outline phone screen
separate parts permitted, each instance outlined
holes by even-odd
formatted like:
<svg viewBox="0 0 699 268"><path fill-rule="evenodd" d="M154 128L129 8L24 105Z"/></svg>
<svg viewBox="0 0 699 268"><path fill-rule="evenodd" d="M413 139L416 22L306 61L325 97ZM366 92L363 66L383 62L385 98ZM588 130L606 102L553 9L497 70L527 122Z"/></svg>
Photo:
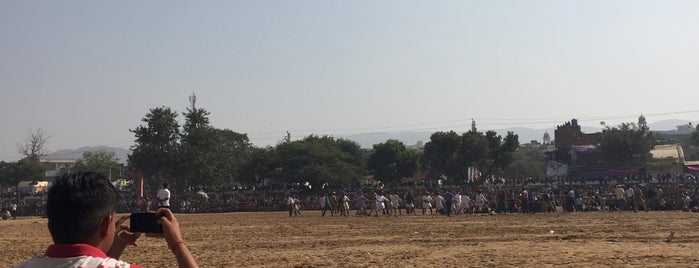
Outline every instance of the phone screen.
<svg viewBox="0 0 699 268"><path fill-rule="evenodd" d="M162 225L156 222L163 215L158 215L154 213L132 213L130 216L130 228L131 232L150 233L163 233Z"/></svg>

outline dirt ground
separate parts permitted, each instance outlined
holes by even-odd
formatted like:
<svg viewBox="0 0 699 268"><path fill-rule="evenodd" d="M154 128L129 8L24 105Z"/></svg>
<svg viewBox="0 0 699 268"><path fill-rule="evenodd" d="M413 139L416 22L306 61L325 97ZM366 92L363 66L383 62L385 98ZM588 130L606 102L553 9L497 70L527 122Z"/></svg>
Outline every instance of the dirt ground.
<svg viewBox="0 0 699 268"><path fill-rule="evenodd" d="M541 213L526 215L462 215L451 217L439 216L321 217L319 211L303 211L301 217L289 218L286 212L233 213L217 214L177 214L185 240L201 267L486 267L590 267L595 266L618 267L699 267L699 214L687 212L623 212ZM0 221L0 262L3 266L17 264L32 256L40 256L51 242L46 226L48 220L40 218L20 218L16 220ZM128 247L121 259L149 267L163 267L176 266L175 258L169 252L163 240L141 237L138 247ZM672 231L674 236L669 243L665 242Z"/></svg>

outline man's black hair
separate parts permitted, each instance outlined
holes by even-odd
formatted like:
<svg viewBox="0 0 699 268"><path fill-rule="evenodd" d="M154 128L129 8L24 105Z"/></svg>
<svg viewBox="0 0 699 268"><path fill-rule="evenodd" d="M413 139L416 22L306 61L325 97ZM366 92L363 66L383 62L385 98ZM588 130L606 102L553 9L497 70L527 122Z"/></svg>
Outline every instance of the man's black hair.
<svg viewBox="0 0 699 268"><path fill-rule="evenodd" d="M57 178L48 193L47 204L48 228L55 244L67 244L86 243L98 229L102 220L116 209L120 199L119 192L106 177L99 173L89 171L67 174Z"/></svg>

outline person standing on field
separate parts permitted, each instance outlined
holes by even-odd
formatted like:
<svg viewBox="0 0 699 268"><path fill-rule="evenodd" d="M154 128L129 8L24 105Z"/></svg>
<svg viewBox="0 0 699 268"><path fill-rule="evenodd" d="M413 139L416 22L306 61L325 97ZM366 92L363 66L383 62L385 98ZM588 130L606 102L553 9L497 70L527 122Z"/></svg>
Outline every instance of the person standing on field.
<svg viewBox="0 0 699 268"><path fill-rule="evenodd" d="M386 206L386 203L391 201L389 199L385 197L382 193L378 194L374 193L375 199L375 217L378 217L378 213L380 209L384 215L390 215L390 212Z"/></svg>
<svg viewBox="0 0 699 268"><path fill-rule="evenodd" d="M286 203L289 216L289 217L293 217L295 209L295 198L290 194L287 196Z"/></svg>
<svg viewBox="0 0 699 268"><path fill-rule="evenodd" d="M448 218L449 217L451 216L453 205L453 196L452 191L451 189L446 191L444 198L445 202L444 203L445 205L444 210L445 210L444 214L446 214Z"/></svg>
<svg viewBox="0 0 699 268"><path fill-rule="evenodd" d="M432 203L433 199L429 194L429 192L425 192L425 194L421 197L422 209L422 216L423 214L424 216L429 208L429 214L432 215L432 213L433 215L431 201Z"/></svg>
<svg viewBox="0 0 699 268"><path fill-rule="evenodd" d="M643 189L637 185L634 186L635 189L633 199L633 206L634 212L637 212L640 206L641 207L642 206L645 211L648 212L648 208L645 200L645 196L643 192Z"/></svg>
<svg viewBox="0 0 699 268"><path fill-rule="evenodd" d="M11 206L11 213L13 220L16 220L17 214L17 207L18 207L16 203L12 203Z"/></svg>
<svg viewBox="0 0 699 268"><path fill-rule="evenodd" d="M341 211L340 215L345 216L345 217L349 216L349 203L350 199L348 195L344 193L344 190L341 194L340 201Z"/></svg>
<svg viewBox="0 0 699 268"><path fill-rule="evenodd" d="M476 190L475 203L475 208L477 213L488 212L489 212L489 208L487 202L488 202L487 198L483 194L481 189Z"/></svg>
<svg viewBox="0 0 699 268"><path fill-rule="evenodd" d="M410 191L408 191L405 196L405 198L406 214L411 215L415 215L414 203L415 199L413 195Z"/></svg>
<svg viewBox="0 0 699 268"><path fill-rule="evenodd" d="M390 199L391 205L393 212L393 216L402 215L400 204L402 201L398 194L394 193L392 194L388 193L390 194ZM397 211L397 215L396 213Z"/></svg>
<svg viewBox="0 0 699 268"><path fill-rule="evenodd" d="M360 191L358 194L357 201L357 216L367 216L366 209L367 209L366 206L368 200L364 195L364 193Z"/></svg>
<svg viewBox="0 0 699 268"><path fill-rule="evenodd" d="M331 216L334 216L334 213L332 205L330 200L330 196L326 194L322 199L324 203L324 204L322 207L322 216L324 217L327 211L329 210Z"/></svg>
<svg viewBox="0 0 699 268"><path fill-rule="evenodd" d="M159 202L159 207L157 208L170 208L170 201L171 193L169 189L169 184L164 182L163 187L163 188L158 191L156 196Z"/></svg>

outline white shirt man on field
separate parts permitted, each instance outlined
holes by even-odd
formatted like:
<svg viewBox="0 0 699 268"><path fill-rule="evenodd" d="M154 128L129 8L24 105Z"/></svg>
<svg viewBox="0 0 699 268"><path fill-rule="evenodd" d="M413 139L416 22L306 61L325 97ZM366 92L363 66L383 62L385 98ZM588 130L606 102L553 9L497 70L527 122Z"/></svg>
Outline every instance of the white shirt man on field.
<svg viewBox="0 0 699 268"><path fill-rule="evenodd" d="M169 188L169 184L164 182L163 187L163 188L158 191L156 196L158 200L159 204L159 208L169 208L170 206L170 198L171 194Z"/></svg>

